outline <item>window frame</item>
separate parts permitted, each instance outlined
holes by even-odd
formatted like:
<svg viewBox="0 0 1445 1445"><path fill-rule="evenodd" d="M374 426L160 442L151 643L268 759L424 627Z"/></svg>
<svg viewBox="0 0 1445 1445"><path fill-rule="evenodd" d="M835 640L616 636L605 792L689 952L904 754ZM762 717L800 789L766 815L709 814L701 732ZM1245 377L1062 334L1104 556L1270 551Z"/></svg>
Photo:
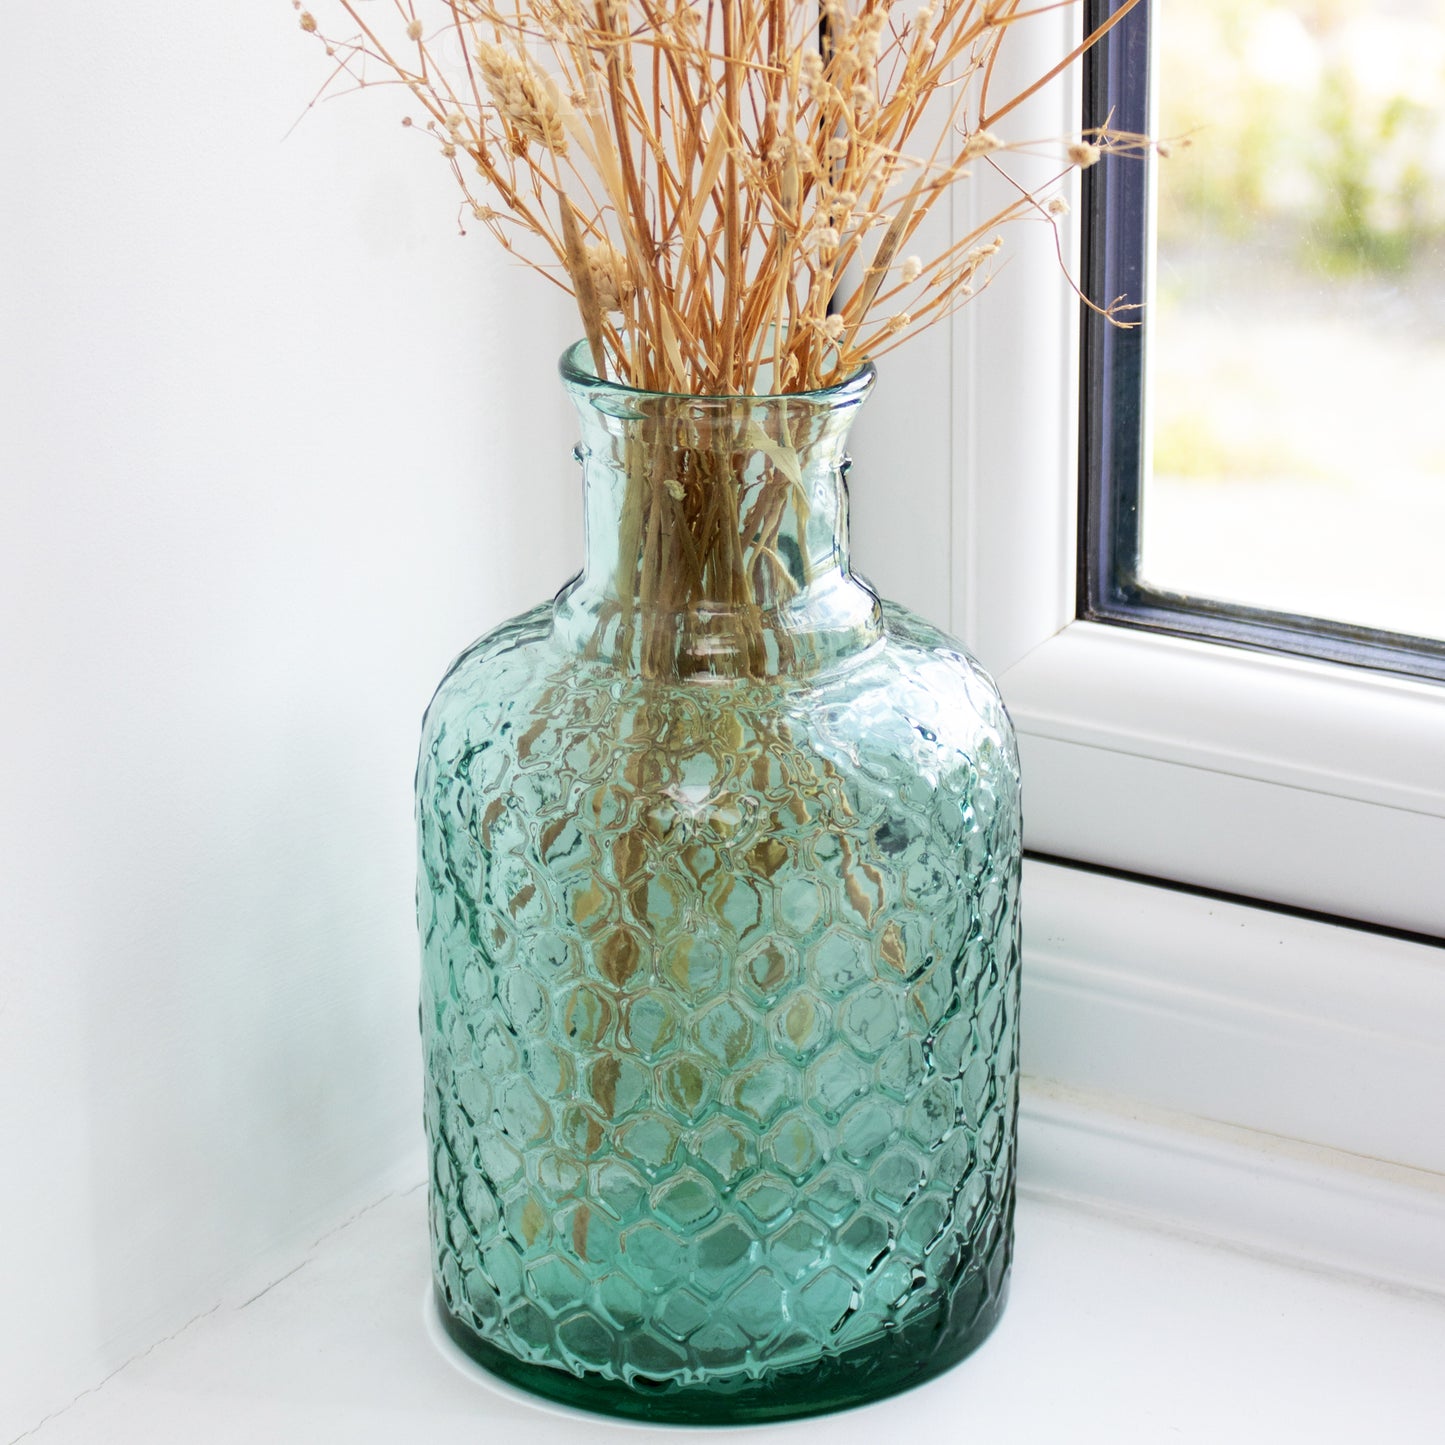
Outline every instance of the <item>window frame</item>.
<svg viewBox="0 0 1445 1445"><path fill-rule="evenodd" d="M1080 615L1089 620L1445 680L1445 640L1416 638L1374 627L1176 592L1141 580L1143 495L1149 449L1149 314L1146 306L1128 330L1087 309L1082 316L1083 378L1080 439L1082 476L1079 578ZM1153 188L1160 164L1152 154L1143 160L1106 161L1086 171L1081 181L1082 279L1086 294L1101 302L1149 295L1153 282ZM1150 86L1130 82L1130 75L1151 66L1152 10L1147 4L1137 7L1084 59L1082 105L1086 131L1108 126L1137 135L1156 132ZM1120 0L1085 0L1085 27L1093 31L1119 9Z"/></svg>
<svg viewBox="0 0 1445 1445"><path fill-rule="evenodd" d="M1010 237L1012 258L983 304L964 307L953 320L953 625L997 678L1018 730L1025 778L1025 845L1028 851L1435 938L1445 938L1445 687L1417 678L1081 617L1078 580L1080 307L1058 277L1053 237L1039 227ZM1076 78L1039 96L1029 133L1069 135L1083 112ZM1042 17L1019 30L1018 49L1055 46L1081 21L1077 8L1051 24ZM962 186L954 221L959 232L990 198ZM1078 227L1065 248L1078 264ZM1140 164L1119 156L1102 167Z"/></svg>

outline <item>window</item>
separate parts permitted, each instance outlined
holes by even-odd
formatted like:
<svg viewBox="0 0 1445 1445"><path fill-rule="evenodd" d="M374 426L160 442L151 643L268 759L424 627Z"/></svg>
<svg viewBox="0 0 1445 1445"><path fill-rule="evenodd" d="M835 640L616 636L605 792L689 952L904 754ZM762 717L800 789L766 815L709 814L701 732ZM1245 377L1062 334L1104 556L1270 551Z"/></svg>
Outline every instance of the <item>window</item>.
<svg viewBox="0 0 1445 1445"><path fill-rule="evenodd" d="M1142 398L1143 332L1084 333L1083 344L1118 343L1107 413L1088 395L1074 426L1080 374L1098 381L1098 358L1081 356L1078 308L1047 283L1052 248L1041 244L1035 268L1021 255L984 307L964 308L953 335L956 357L988 356L987 367L958 366L955 450L955 625L999 678L1021 736L1026 778L1025 845L1034 852L1433 937L1445 935L1445 689L1427 677L1382 668L1359 627L1303 623L1300 642L1270 609L1190 603L1184 627L1159 631L1154 618L1112 615L1115 597L1078 587L1080 448L1113 447L1110 476L1138 475L1145 432ZM1129 19L1097 53L1096 73L1139 105L1149 53ZM1054 96L1054 112L1031 117L1032 134L1064 133L1079 125L1081 97ZM1143 178L1137 161L1114 157L1089 172L1092 186L1121 187ZM1106 296L1141 295L1145 252L1134 248L1135 277L1117 275L1098 289ZM1018 425L1020 399L1052 396L1058 407L1029 406L1029 426ZM1084 536L1099 543L1101 511L1084 507ZM1147 212L1138 201L1110 213L1140 226ZM1330 661L1335 640L1363 667ZM1410 668L1431 649L1405 643ZM1169 0L1136 11L1167 15ZM1275 629L1267 639L1248 631L1258 623Z"/></svg>
<svg viewBox="0 0 1445 1445"><path fill-rule="evenodd" d="M1445 679L1445 578L1436 541L1445 529L1445 462L1433 399L1445 384L1445 352L1430 321L1445 300L1445 114L1434 97L1445 82L1445 4L1438 0L1290 0L1265 6L1220 0L1160 0L1131 14L1092 59L1084 101L1087 123L1176 137L1176 155L1163 163L1106 162L1084 177L1084 275L1095 298L1148 297L1140 326L1124 332L1091 313L1085 320L1083 615L1089 618Z"/></svg>

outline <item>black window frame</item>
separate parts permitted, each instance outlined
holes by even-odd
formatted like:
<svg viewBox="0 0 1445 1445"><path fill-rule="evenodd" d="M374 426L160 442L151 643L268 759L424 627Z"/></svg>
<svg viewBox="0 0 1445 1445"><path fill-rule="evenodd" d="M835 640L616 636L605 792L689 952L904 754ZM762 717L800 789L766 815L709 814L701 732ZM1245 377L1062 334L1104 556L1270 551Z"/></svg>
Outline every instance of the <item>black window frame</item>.
<svg viewBox="0 0 1445 1445"><path fill-rule="evenodd" d="M1445 641L1153 588L1139 580L1143 487L1148 461L1145 452L1145 392L1149 336L1148 281L1150 186L1156 160L1107 154L1082 174L1082 276L1084 293L1098 303L1144 303L1133 328L1121 329L1087 306L1081 311L1080 492L1077 610L1080 619L1445 681ZM1125 17L1085 57L1083 69L1083 124L1086 131L1104 127L1142 135L1151 131L1151 4L1146 0ZM1086 33L1092 33L1121 7L1121 0L1086 0Z"/></svg>

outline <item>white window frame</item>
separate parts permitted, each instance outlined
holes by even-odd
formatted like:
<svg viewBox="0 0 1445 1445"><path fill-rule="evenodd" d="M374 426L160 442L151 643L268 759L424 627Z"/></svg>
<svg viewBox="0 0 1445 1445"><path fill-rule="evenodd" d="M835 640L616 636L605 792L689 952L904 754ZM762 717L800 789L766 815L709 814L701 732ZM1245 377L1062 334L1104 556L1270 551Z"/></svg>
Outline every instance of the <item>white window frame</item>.
<svg viewBox="0 0 1445 1445"><path fill-rule="evenodd" d="M954 317L955 392L954 625L996 674L1018 729L1031 777L1025 833L1029 849L1445 939L1445 686L1430 681L1077 620L1076 596L1078 479L1078 305L1058 278L1051 237L1031 237L1016 227L1010 245L1024 263L996 280L996 292ZM1057 88L1053 134L1077 126L1077 89Z"/></svg>

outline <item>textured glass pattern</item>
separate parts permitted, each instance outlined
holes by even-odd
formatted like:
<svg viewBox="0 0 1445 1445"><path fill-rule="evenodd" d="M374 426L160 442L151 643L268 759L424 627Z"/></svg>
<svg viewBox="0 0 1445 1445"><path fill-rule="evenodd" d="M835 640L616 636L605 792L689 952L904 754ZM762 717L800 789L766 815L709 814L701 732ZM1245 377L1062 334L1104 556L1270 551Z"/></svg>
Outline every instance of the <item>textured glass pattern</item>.
<svg viewBox="0 0 1445 1445"><path fill-rule="evenodd" d="M1019 799L1013 734L993 686L956 645L902 609L880 609L848 572L841 541L826 579L814 572L784 625L806 638L812 594L827 598L810 621L828 634L841 586L868 600L849 645L793 651L826 658L759 677L659 679L580 641L575 602L598 572L616 573L616 539L589 525L588 573L564 595L487 635L455 663L427 714L418 778L424 1033L435 1277L450 1329L479 1360L522 1384L575 1403L658 1419L739 1420L815 1412L883 1394L947 1367L987 1333L1003 1304L1011 1246L1017 1068ZM811 459L813 524L826 490L842 537L842 453L832 442ZM621 484L592 446L588 493Z"/></svg>

